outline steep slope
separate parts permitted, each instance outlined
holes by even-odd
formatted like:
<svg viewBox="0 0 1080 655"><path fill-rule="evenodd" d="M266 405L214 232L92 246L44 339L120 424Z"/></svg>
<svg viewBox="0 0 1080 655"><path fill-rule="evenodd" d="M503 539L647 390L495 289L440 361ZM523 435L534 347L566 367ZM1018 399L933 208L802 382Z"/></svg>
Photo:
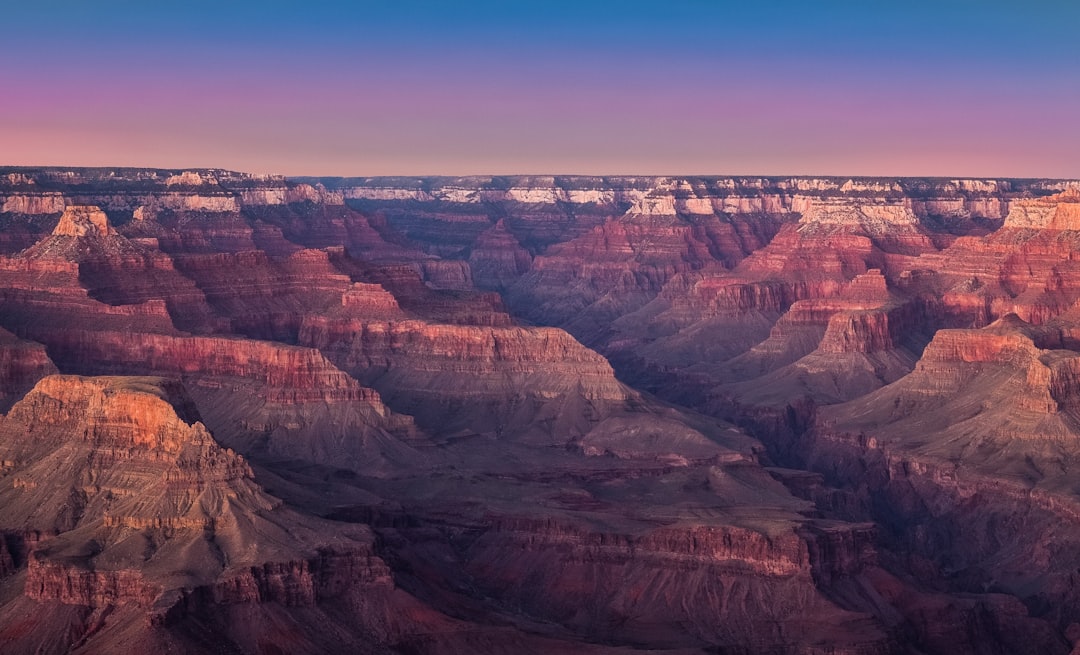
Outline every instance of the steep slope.
<svg viewBox="0 0 1080 655"><path fill-rule="evenodd" d="M353 584L374 589L391 586L385 566L372 554L372 535L359 528L340 530L291 512L257 486L244 459L220 447L197 419L195 407L177 384L156 378L86 378L55 376L44 379L0 421L0 448L5 467L0 482L0 522L26 571L4 582L6 588L23 587L18 598L5 593L0 641L8 652L37 652L43 634L60 629L52 640L54 653L77 647L97 651L175 641L169 629L197 604L259 603L314 604L320 591L310 563L326 562L331 553L365 572Z"/></svg>
<svg viewBox="0 0 1080 655"><path fill-rule="evenodd" d="M937 333L912 373L888 386L850 402L820 410L816 427L799 447L805 462L830 476L834 482L887 512L886 533L891 549L925 563L916 569L922 579L968 592L992 590L1005 592L1023 600L1031 612L1063 631L1080 616L1080 595L1073 574L1079 563L1073 555L1080 532L1078 502L1072 471L1080 454L1076 444L1080 430L1076 399L1080 354L1064 347L1058 327L1036 328L1012 314L980 330L943 330Z"/></svg>
<svg viewBox="0 0 1080 655"><path fill-rule="evenodd" d="M176 268L171 258L158 250L158 242L153 239L129 239L117 233L107 216L99 207L90 205L72 206L66 208L52 234L16 256L16 260L77 265L78 281L76 285L85 288L89 296L110 305L134 305L163 303L173 324L184 330L209 331L221 328L220 322L213 318L204 294Z"/></svg>
<svg viewBox="0 0 1080 655"><path fill-rule="evenodd" d="M885 278L878 269L870 269L867 273L856 276L835 298L796 301L776 323L768 338L744 354L729 361L719 377L732 381L718 387L714 392L746 404L781 405L803 398L818 404L830 404L859 397L910 372L921 350L924 326L920 325L920 305L889 289Z"/></svg>

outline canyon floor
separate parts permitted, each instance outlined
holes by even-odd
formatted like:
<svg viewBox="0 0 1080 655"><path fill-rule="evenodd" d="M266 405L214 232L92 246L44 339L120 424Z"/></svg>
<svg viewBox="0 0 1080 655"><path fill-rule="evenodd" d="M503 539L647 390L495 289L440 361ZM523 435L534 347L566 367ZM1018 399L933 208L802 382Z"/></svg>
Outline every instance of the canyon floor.
<svg viewBox="0 0 1080 655"><path fill-rule="evenodd" d="M1080 182L1058 180L660 177L287 178L211 170L8 168L0 170L0 651L7 653L621 653L636 652L807 655L1080 654Z"/></svg>

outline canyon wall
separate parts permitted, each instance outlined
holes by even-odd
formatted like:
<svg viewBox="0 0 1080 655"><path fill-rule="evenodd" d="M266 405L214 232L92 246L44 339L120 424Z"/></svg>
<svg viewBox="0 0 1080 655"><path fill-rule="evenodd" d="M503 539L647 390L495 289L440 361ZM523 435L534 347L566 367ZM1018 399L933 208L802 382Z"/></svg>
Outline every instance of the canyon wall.
<svg viewBox="0 0 1080 655"><path fill-rule="evenodd" d="M548 176L288 179L215 170L18 168L0 173L0 482L0 650L17 653L144 648L239 652L470 652L993 653L1069 653L1080 631L1076 551L1080 514L1073 477L1080 431L1080 217L1076 182L1052 180L623 176Z"/></svg>

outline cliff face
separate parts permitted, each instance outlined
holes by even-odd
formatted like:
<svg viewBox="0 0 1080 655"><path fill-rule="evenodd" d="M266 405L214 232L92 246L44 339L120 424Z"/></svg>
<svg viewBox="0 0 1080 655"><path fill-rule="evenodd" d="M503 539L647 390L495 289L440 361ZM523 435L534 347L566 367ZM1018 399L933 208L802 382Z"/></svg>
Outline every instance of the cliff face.
<svg viewBox="0 0 1080 655"><path fill-rule="evenodd" d="M1058 194L1042 198L1018 201L1011 204L1009 212L1005 219L1003 228L1016 229L1074 230L1080 229L1080 189L1070 188Z"/></svg>
<svg viewBox="0 0 1080 655"><path fill-rule="evenodd" d="M836 635L850 629L862 618L823 604L811 591L809 556L805 544L794 534L770 538L734 527L672 526L633 536L589 531L578 526L553 521L497 520L492 528L460 550L448 552L440 536L401 535L414 540L406 555L418 565L428 565L437 558L452 558L463 569L457 575L520 611L566 626L572 632L626 645L644 641L661 644L666 648L698 648L707 643L730 643L743 639L742 634L754 635L747 647L756 650L783 648L784 640L829 640L825 633L795 619L799 615L814 615L829 623ZM777 620L791 626L793 633L781 638L766 627ZM870 638L860 653L889 647ZM748 586L756 591L744 596L740 590Z"/></svg>
<svg viewBox="0 0 1080 655"><path fill-rule="evenodd" d="M44 193L22 194L15 193L5 196L2 208L3 213L31 215L50 215L62 213L65 209L66 203L63 195L58 192L46 192Z"/></svg>
<svg viewBox="0 0 1080 655"><path fill-rule="evenodd" d="M53 231L53 235L74 237L87 236L103 237L116 233L109 224L107 216L97 206L67 206L56 227Z"/></svg>
<svg viewBox="0 0 1080 655"><path fill-rule="evenodd" d="M314 350L271 343L233 339L65 330L40 335L67 370L96 374L133 374L141 371L184 378L201 407L207 423L228 445L251 452L353 468L374 474L388 466L421 459L409 444L421 444L426 441L409 418L390 411L375 390L362 386Z"/></svg>
<svg viewBox="0 0 1080 655"><path fill-rule="evenodd" d="M379 390L390 406L414 415L422 427L439 435L481 434L528 442L580 447L587 452L656 455L657 448L644 445L645 436L675 430L691 434L689 441L709 442L696 430L674 422L617 381L608 362L560 330L436 325L416 320L388 322L323 318L311 318L301 330L301 342L321 351L345 371ZM640 433L626 432L619 421L636 421ZM660 454L678 453L660 445Z"/></svg>
<svg viewBox="0 0 1080 655"><path fill-rule="evenodd" d="M294 535L310 529L299 516L292 516L254 483L252 471L242 457L219 446L199 421L196 407L178 383L156 378L87 378L52 376L45 378L11 410L0 426L0 446L5 467L2 520L9 531L57 535L42 541L29 553L24 593L28 599L99 608L131 602L148 609L168 599L170 589L206 583L234 568L301 553L306 545Z"/></svg>
<svg viewBox="0 0 1080 655"><path fill-rule="evenodd" d="M4 523L26 530L65 532L83 522L103 521L110 525L159 525L163 527L209 527L199 516L200 498L196 490L217 483L238 485L232 494L254 494L245 486L252 475L249 467L235 454L220 450L198 420L197 410L178 384L153 378L80 378L69 376L51 376L42 380L8 413L4 426L6 435L4 459L10 463L11 493L20 496L4 505ZM86 496L78 507L69 507L71 489L54 479L43 485L27 467L50 466L61 467ZM108 467L134 456L161 462L162 470L147 470L147 478L112 478ZM20 429L38 435L31 443L17 438ZM152 478L164 486L156 495L148 489ZM257 493L251 500L269 508L271 501L257 500ZM79 442L65 436L73 431L80 436ZM69 462L47 461L53 457L64 458Z"/></svg>

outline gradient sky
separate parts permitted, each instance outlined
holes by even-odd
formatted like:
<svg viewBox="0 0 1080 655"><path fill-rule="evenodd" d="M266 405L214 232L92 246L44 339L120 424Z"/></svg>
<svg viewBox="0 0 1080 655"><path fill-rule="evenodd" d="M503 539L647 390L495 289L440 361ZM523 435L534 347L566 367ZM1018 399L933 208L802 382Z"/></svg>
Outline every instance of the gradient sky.
<svg viewBox="0 0 1080 655"><path fill-rule="evenodd" d="M207 167L301 175L385 175L550 173L609 174L790 174L1080 177L1080 3L1074 0L978 1L805 0L618 2L511 1L261 2L110 0L0 0L0 164Z"/></svg>

